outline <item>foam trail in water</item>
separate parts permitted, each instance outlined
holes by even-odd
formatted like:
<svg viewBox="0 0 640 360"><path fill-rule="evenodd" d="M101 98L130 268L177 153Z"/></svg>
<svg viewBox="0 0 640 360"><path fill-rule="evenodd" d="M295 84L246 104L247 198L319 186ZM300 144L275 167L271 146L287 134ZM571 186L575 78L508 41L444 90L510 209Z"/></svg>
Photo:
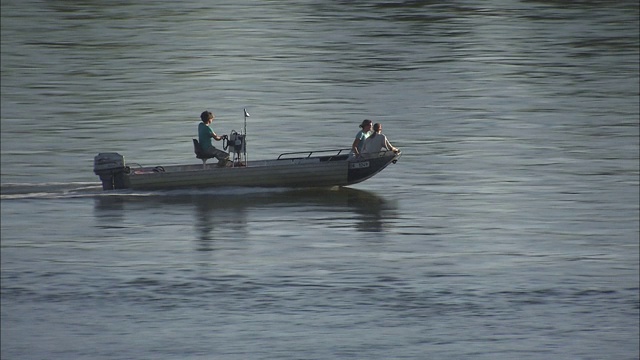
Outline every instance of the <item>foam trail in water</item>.
<svg viewBox="0 0 640 360"><path fill-rule="evenodd" d="M51 182L53 183L14 183L2 184L0 192L1 192L0 199L4 200L38 198L61 198L80 197L93 196L100 191L102 191L101 184L93 182L81 182L59 183Z"/></svg>
<svg viewBox="0 0 640 360"><path fill-rule="evenodd" d="M189 189L147 191L131 190L119 190L103 191L100 183L86 182L72 182L70 183L18 183L2 184L0 199L4 200L35 199L61 199L95 197L146 197L199 196L239 196L250 195L254 196L267 195L277 193L281 193L292 190L285 188L260 188L228 187L205 189L197 189L193 188Z"/></svg>

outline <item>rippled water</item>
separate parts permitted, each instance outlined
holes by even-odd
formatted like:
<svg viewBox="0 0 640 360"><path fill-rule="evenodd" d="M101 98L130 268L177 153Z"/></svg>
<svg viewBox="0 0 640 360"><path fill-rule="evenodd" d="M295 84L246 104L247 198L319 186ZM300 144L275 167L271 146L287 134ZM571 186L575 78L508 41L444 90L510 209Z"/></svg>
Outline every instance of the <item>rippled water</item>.
<svg viewBox="0 0 640 360"><path fill-rule="evenodd" d="M638 359L639 350L639 7L637 2L551 1L228 2L24 1L2 1L1 206L1 358L6 359L334 359L444 359ZM248 108L249 159L270 158L283 152L349 146L362 118L381 122L392 143L404 151L400 161L368 181L348 189L237 189L104 193L92 171L93 156L102 151L118 151L130 162L152 165L198 162L191 150L200 111L216 112L214 127L220 134L242 129L242 108Z"/></svg>

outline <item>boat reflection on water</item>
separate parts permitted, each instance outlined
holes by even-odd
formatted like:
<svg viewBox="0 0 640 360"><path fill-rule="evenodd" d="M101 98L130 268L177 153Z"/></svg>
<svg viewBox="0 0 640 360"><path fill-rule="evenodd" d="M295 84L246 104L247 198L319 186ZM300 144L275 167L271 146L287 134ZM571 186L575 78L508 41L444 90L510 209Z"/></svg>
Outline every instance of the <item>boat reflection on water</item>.
<svg viewBox="0 0 640 360"><path fill-rule="evenodd" d="M229 189L225 191L189 191L173 192L169 191L131 194L121 193L116 196L96 196L95 210L100 226L109 227L124 227L124 218L129 218L132 212L144 212L156 219L169 216L185 216L185 210L193 209L194 217L193 222L200 243L199 250L207 251L209 241L233 238L240 240L247 238L251 229L257 233L252 226L255 222L278 221L306 221L308 216L332 228L342 227L367 232L382 232L389 221L397 217L395 203L372 192L350 188L314 188L295 190L259 190Z"/></svg>

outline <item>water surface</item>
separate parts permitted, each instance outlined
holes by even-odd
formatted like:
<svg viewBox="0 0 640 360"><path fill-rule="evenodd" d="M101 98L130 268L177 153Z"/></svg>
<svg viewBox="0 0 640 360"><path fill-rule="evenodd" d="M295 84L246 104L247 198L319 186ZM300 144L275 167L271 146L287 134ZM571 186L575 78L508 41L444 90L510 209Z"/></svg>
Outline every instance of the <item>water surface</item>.
<svg viewBox="0 0 640 360"><path fill-rule="evenodd" d="M491 1L287 2L174 2L2 1L1 122L1 357L9 359L335 359L443 359L637 359L639 351L639 149L638 2ZM348 147L364 117L383 123L386 136L404 152L401 160L370 180L348 189L228 189L104 193L91 169L97 152L117 151L129 162L150 165L198 163L191 149L200 112L207 109L216 113L215 130L221 134L243 129L243 107L251 113L247 126L249 160L274 157L283 152Z"/></svg>

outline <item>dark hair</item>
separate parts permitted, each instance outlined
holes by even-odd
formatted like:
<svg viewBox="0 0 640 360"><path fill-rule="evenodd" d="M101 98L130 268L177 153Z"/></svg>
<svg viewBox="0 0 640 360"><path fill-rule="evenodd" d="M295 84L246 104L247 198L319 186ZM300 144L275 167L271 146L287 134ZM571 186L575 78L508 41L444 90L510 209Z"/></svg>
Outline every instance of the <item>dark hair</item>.
<svg viewBox="0 0 640 360"><path fill-rule="evenodd" d="M213 114L209 111L205 111L201 113L200 117L203 123L206 123L209 119L213 117Z"/></svg>
<svg viewBox="0 0 640 360"><path fill-rule="evenodd" d="M380 129L381 128L381 124L379 123L377 123L373 125L373 133L370 137L370 138L374 138L377 134L377 133Z"/></svg>
<svg viewBox="0 0 640 360"><path fill-rule="evenodd" d="M364 128L366 126L371 124L372 122L372 121L368 119L364 119L366 120L363 120L361 124L359 126L360 128Z"/></svg>

